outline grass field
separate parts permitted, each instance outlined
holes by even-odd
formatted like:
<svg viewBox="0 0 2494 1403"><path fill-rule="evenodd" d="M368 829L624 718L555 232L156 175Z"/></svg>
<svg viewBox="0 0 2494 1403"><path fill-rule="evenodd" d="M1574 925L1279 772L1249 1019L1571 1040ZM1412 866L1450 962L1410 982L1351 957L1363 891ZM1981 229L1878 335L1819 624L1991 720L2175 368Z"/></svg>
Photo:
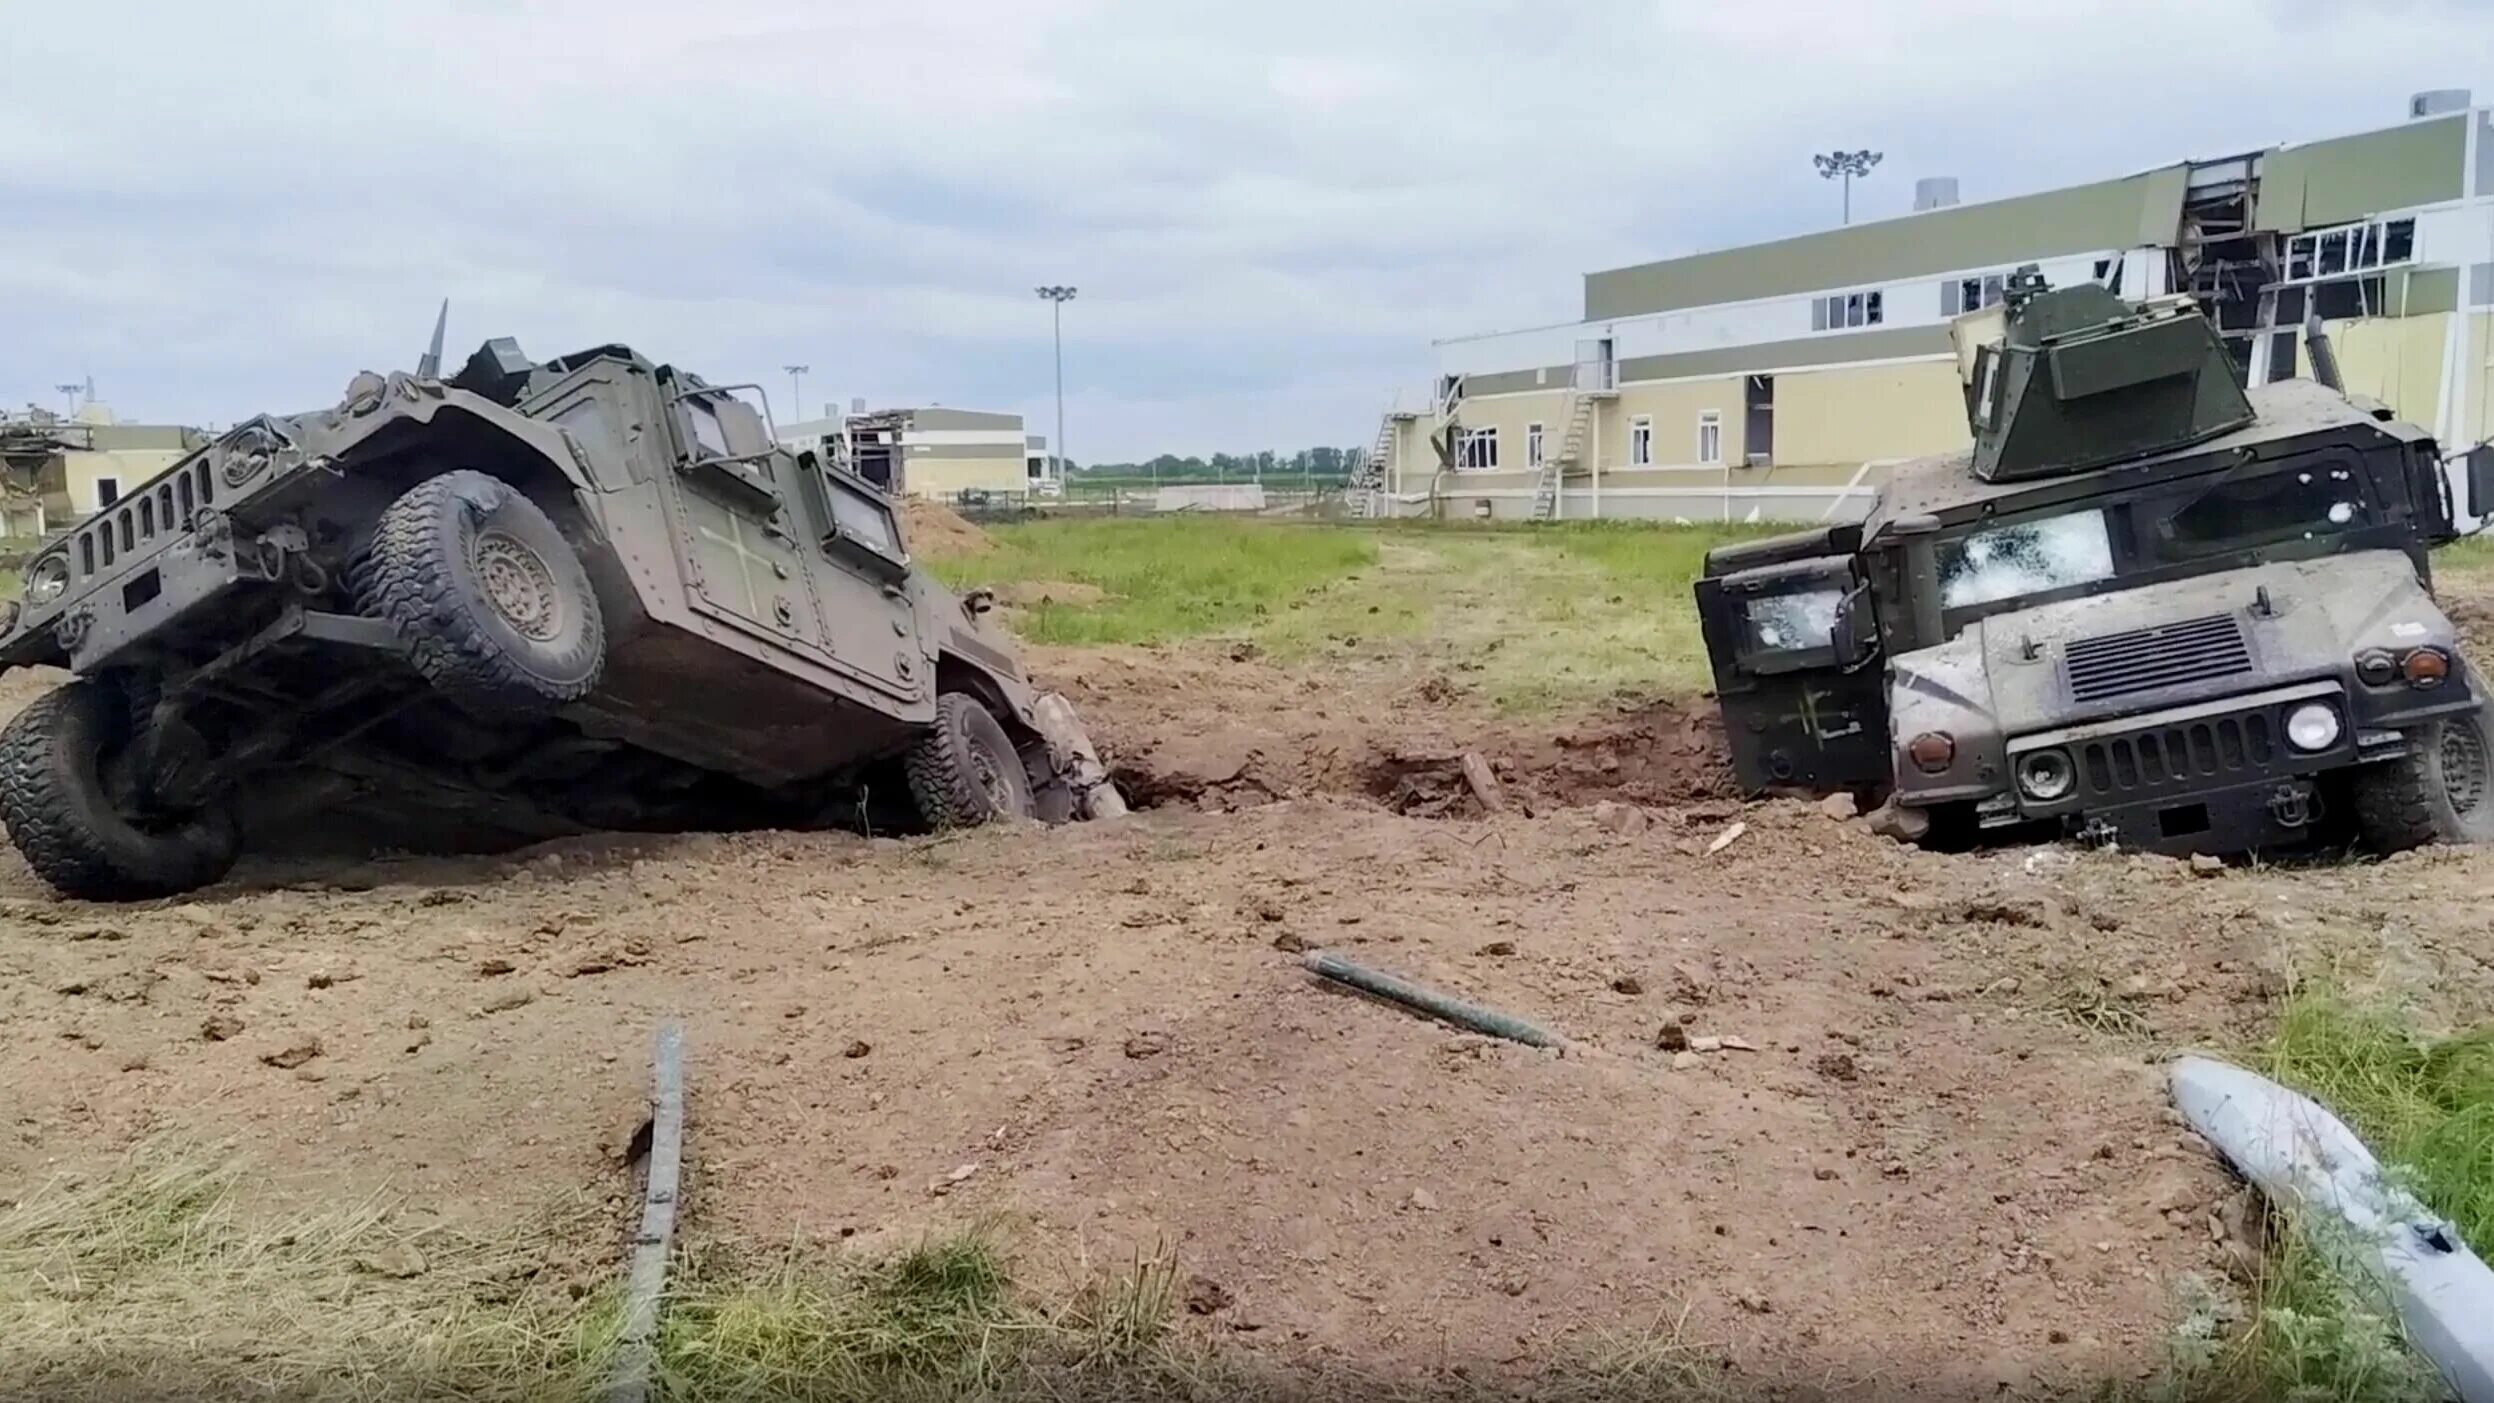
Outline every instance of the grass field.
<svg viewBox="0 0 2494 1403"><path fill-rule="evenodd" d="M1595 524L1527 527L1323 526L1187 517L1150 520L1042 521L992 528L999 550L935 564L956 585L1078 585L1084 602L1051 599L1017 609L1013 626L1035 643L1160 644L1201 637L1250 641L1285 663L1353 646L1436 666L1461 666L1482 694L1506 709L1701 690L1709 678L1689 594L1708 548L1756 529Z"/></svg>

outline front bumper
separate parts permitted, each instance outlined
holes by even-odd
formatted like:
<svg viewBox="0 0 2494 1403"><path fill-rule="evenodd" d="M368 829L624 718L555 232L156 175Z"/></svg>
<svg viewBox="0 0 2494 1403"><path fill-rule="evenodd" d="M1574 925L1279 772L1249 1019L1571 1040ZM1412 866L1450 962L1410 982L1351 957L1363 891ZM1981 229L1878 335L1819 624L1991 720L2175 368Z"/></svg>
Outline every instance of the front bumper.
<svg viewBox="0 0 2494 1403"><path fill-rule="evenodd" d="M47 663L83 672L111 663L116 655L194 611L205 608L238 586L271 580L270 561L236 549L224 517L210 517L201 529L183 531L149 552L121 558L118 569L82 577L64 600L22 608L17 624L0 642L0 668ZM283 570L282 555L274 563Z"/></svg>
<svg viewBox="0 0 2494 1403"><path fill-rule="evenodd" d="M2008 744L2009 792L1982 806L1987 824L2056 822L2069 832L2148 851L2223 854L2288 843L2307 837L2323 808L2319 777L2331 771L2397 756L2405 747L2399 732L2367 719L2372 699L2351 698L2339 681L2320 679L2193 705L2019 737ZM2299 750L2286 739L2286 715L2314 701L2333 707L2341 723L2335 743L2315 751ZM2032 799L2017 786L2024 761L2047 750L2065 757L2073 780L2068 793L2047 801ZM2475 703L2465 687L2454 683L2446 696L2402 709L2402 723L2465 710Z"/></svg>

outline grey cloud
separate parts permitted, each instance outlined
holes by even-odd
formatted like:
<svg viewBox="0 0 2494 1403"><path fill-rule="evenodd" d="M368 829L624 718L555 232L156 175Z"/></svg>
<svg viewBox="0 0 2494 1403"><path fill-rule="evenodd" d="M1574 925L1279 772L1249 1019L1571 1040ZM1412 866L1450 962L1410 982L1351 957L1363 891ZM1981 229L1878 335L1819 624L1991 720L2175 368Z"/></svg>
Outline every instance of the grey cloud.
<svg viewBox="0 0 2494 1403"><path fill-rule="evenodd" d="M270 0L244 8L109 1L11 16L12 83L0 96L0 299L13 313L0 347L0 397L48 399L52 381L89 371L124 413L209 421L325 400L356 366L405 363L444 292L462 338L509 331L541 353L617 337L720 377L779 383L782 362L812 363L814 392L999 405L1050 420L1044 280L1083 287L1067 314L1070 431L1077 457L1365 440L1390 393L1425 376L1430 338L1570 317L1581 270L1825 226L1836 202L1803 158L1835 144L1881 146L1889 160L1855 198L1867 215L1901 211L1916 173L1955 172L1974 199L2396 120L2408 90L2470 81L2349 56L2391 51L2422 56L2494 53L2494 14L2456 0L2316 6L2290 0L1999 6L1986 0L1505 3L973 0L456 3L411 8Z"/></svg>

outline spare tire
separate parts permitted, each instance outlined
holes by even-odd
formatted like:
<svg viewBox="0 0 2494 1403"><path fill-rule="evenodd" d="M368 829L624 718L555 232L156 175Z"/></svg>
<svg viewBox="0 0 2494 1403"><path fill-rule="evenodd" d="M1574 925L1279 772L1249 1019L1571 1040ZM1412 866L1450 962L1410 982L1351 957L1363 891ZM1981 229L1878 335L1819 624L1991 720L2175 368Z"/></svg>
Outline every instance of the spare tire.
<svg viewBox="0 0 2494 1403"><path fill-rule="evenodd" d="M46 694L20 712L0 734L0 811L11 840L37 874L63 895L100 902L167 897L213 883L229 872L240 848L240 830L230 814L219 808L158 820L134 820L116 808L102 780L103 760L123 741L126 731L118 696L95 681L79 679Z"/></svg>
<svg viewBox="0 0 2494 1403"><path fill-rule="evenodd" d="M603 623L593 588L577 553L544 511L518 489L484 472L460 470L437 475L407 490L385 511L355 582L362 611L391 624L417 670L439 692L470 714L487 721L535 718L588 694L600 677L605 654Z"/></svg>
<svg viewBox="0 0 2494 1403"><path fill-rule="evenodd" d="M1030 818L1037 812L1029 777L1018 752L996 718L976 696L961 691L940 694L934 723L906 756L904 766L908 787L922 820L933 829L977 826L1001 817Z"/></svg>

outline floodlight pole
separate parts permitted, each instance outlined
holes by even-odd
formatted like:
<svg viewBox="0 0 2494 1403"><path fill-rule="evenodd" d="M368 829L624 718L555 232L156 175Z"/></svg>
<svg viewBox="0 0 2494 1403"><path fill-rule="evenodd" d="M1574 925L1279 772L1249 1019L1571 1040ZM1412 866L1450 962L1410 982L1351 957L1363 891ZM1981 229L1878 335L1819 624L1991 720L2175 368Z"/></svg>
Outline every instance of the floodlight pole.
<svg viewBox="0 0 2494 1403"><path fill-rule="evenodd" d="M1065 480L1065 440L1061 316L1063 304L1076 296L1078 288L1068 285L1046 285L1036 289L1037 295L1052 302L1052 335L1054 354L1056 416L1056 439L1054 447L1057 480L1061 483Z"/></svg>
<svg viewBox="0 0 2494 1403"><path fill-rule="evenodd" d="M1866 149L1840 150L1812 156L1813 165L1822 178L1841 180L1843 221L1848 226L1850 221L1850 181L1857 176L1864 177L1883 159L1884 153Z"/></svg>

